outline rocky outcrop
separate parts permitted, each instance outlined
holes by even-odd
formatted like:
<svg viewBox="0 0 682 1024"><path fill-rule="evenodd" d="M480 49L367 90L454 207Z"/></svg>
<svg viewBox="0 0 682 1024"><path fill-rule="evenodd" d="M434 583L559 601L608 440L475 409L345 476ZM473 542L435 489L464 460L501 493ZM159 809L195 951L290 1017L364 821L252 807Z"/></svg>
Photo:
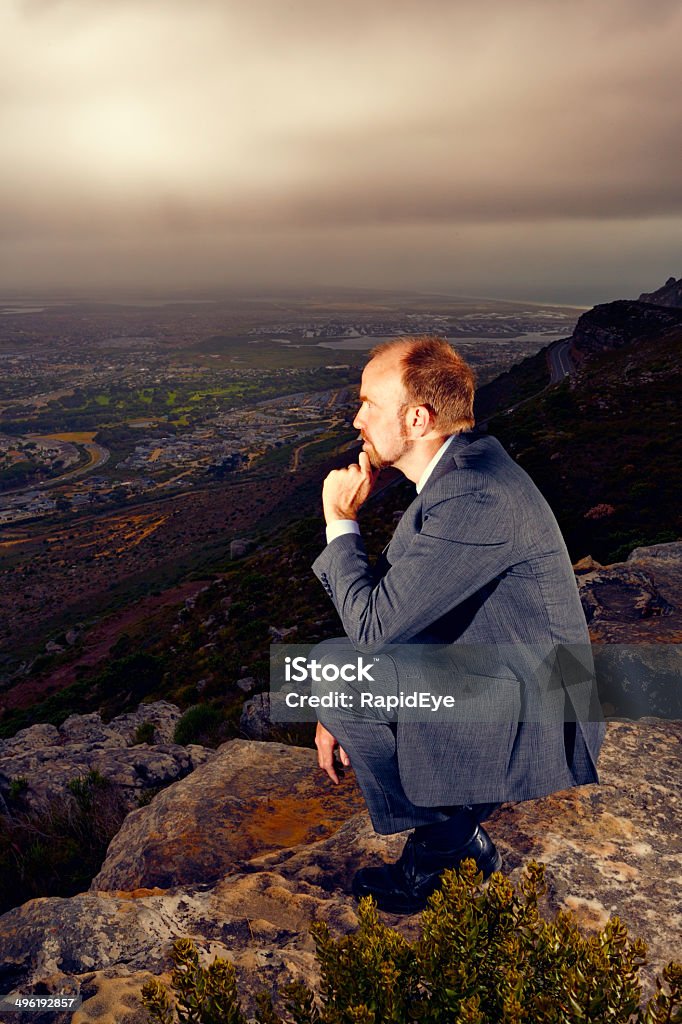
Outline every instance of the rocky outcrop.
<svg viewBox="0 0 682 1024"><path fill-rule="evenodd" d="M677 281L674 277L670 277L663 286L651 293L644 293L639 296L639 301L649 303L665 306L682 307L682 277Z"/></svg>
<svg viewBox="0 0 682 1024"><path fill-rule="evenodd" d="M676 328L682 328L682 310L649 303L630 300L619 300L610 303L598 305L580 316L572 337L571 354L579 360L602 352L620 348L632 342L661 337Z"/></svg>
<svg viewBox="0 0 682 1024"><path fill-rule="evenodd" d="M682 612L679 596L682 591L682 541L634 549L626 562L603 566L588 557L575 566L577 581L593 644L600 701L605 715L638 719L652 716L669 719L682 719L682 646Z"/></svg>
<svg viewBox="0 0 682 1024"><path fill-rule="evenodd" d="M0 990L46 986L51 991L77 989L86 1000L72 1023L140 1024L144 1019L137 996L148 971L159 974L169 968L168 950L174 937L191 934L209 959L219 954L235 962L246 995L297 977L314 984L318 976L309 927L313 920L325 920L338 936L356 925L355 906L347 891L354 871L362 864L395 858L405 836L376 836L364 811L356 812L358 796L351 772L335 787L316 771L313 751L240 741L223 745L215 759L157 797L150 807L131 815L124 841L113 844L97 884L108 888L67 899L41 899L30 902L0 917ZM680 951L679 891L682 884L682 843L680 839L682 723L610 723L600 761L601 783L498 809L487 825L504 857L503 869L513 880L531 856L547 864L546 912L563 907L574 911L587 929L600 927L614 913L649 944L649 963L643 974L648 987L655 972ZM180 851L166 886L140 888L147 865L157 863L161 830L174 829L174 817L195 823L189 833L178 827L173 834ZM418 918L383 916L411 938L418 933ZM220 783L238 787L245 803L239 808L224 787L222 808L218 806ZM247 842L238 835L248 825L244 813L261 817ZM246 806L265 787L264 805ZM125 893L114 888L119 882L129 888ZM181 866L184 853L192 867ZM207 887L206 871L215 874Z"/></svg>
<svg viewBox="0 0 682 1024"><path fill-rule="evenodd" d="M191 934L210 960L218 954L235 963L246 998L265 988L273 989L285 979L299 979L315 984L318 980L313 941L308 930L314 920L325 920L337 935L351 929L357 922L351 901L330 897L315 886L289 880L275 872L265 871L228 878L207 891L164 893L146 890L125 894L82 894L69 900L33 901L1 918L0 949L8 952L0 971L0 982L6 992L40 985L50 991L77 991L87 1000L73 1019L73 1024L110 1021L114 1024L140 1024L147 1019L140 1006L140 988L150 973L160 974L169 968L168 951L174 938ZM109 988L109 1015L102 1018L100 992ZM128 1008L121 1000L124 993L129 999Z"/></svg>
<svg viewBox="0 0 682 1024"><path fill-rule="evenodd" d="M10 739L0 740L0 799L6 798L13 784L22 786L22 802L31 806L63 796L73 779L86 777L93 770L118 787L128 807L135 807L142 792L165 786L185 776L214 756L214 751L197 745L180 746L172 742L173 731L182 713L175 705L161 701L147 705L141 704L136 712L122 715L105 724L98 713L69 716L59 728L49 724L38 724L22 730ZM138 743L140 733L151 742Z"/></svg>
<svg viewBox="0 0 682 1024"><path fill-rule="evenodd" d="M255 992L297 978L315 986L319 975L309 928L313 920L325 920L337 936L356 926L356 907L348 892L353 874L361 865L396 859L405 837L374 834L351 770L335 788L317 768L315 751L273 743L236 740L206 754L208 760L158 794L149 805L129 813L90 891L73 897L32 900L0 917L0 990L79 991L85 1003L75 1015L50 1015L50 1024L142 1024L147 1020L138 995L148 975L168 972L170 943L178 936L191 935L208 961L217 954L235 962L248 1011ZM564 908L574 911L586 929L597 929L615 914L648 943L648 963L642 973L647 994L654 976L669 959L682 957L679 897L682 885L682 722L644 717L637 721L609 721L599 765L601 783L498 809L487 825L503 856L503 871L515 880L531 857L547 864L546 914ZM681 639L682 542L637 549L624 564L604 567L589 559L576 568L583 595L593 610L590 626L595 644L669 648ZM155 748L131 745L143 720L125 715L105 725L95 716L77 716L62 727L36 726L0 746L0 757L41 757L44 751L85 748L116 760L134 752L169 749L176 709L162 713L155 738L165 741ZM418 933L419 919L384 916L385 921L413 939ZM256 694L248 704L259 709L266 729L267 695ZM36 761L36 776L53 773L58 760ZM135 714L150 715L153 704Z"/></svg>
<svg viewBox="0 0 682 1024"><path fill-rule="evenodd" d="M267 740L271 738L275 728L270 717L270 698L269 693L265 692L254 695L251 699L244 702L240 719L240 732L249 739L258 740Z"/></svg>
<svg viewBox="0 0 682 1024"><path fill-rule="evenodd" d="M212 883L245 864L256 852L311 843L335 828L364 805L356 787L347 785L338 792L326 784L326 778L318 771L315 751L281 744L234 740L222 745L211 763L158 795L151 804L131 813L110 845L107 857L91 888L95 890L129 890L144 886L169 886Z"/></svg>
<svg viewBox="0 0 682 1024"><path fill-rule="evenodd" d="M668 543L637 548L631 552L626 562L603 566L592 560L583 559L576 567L576 575L581 597L593 642L614 644L637 644L682 643L682 610L680 598L682 591L682 541Z"/></svg>
<svg viewBox="0 0 682 1024"><path fill-rule="evenodd" d="M581 597L588 624L594 625L603 620L629 624L655 616L671 615L674 610L673 606L662 596L650 574L629 564L595 568L580 577Z"/></svg>
<svg viewBox="0 0 682 1024"><path fill-rule="evenodd" d="M682 567L682 541L664 543L647 546L637 547L628 556L628 563L648 563L655 567L668 566L672 565Z"/></svg>

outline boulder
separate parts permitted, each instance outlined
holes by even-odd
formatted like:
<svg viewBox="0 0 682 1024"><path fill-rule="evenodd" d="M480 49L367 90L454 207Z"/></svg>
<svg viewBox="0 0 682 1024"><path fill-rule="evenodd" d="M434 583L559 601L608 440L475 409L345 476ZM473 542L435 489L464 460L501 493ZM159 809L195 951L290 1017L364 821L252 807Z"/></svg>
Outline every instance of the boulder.
<svg viewBox="0 0 682 1024"><path fill-rule="evenodd" d="M60 739L59 730L53 725L45 723L34 725L22 730L12 737L5 739L0 739L0 760L15 753L24 753L33 750L39 750L46 747L59 745Z"/></svg>
<svg viewBox="0 0 682 1024"><path fill-rule="evenodd" d="M628 556L627 562L673 563L682 566L682 541L678 541L634 548Z"/></svg>
<svg viewBox="0 0 682 1024"><path fill-rule="evenodd" d="M257 684L256 678L251 676L247 676L237 680L236 684L243 692L247 693L253 690Z"/></svg>
<svg viewBox="0 0 682 1024"><path fill-rule="evenodd" d="M263 741L270 739L274 735L275 728L270 717L270 696L268 692L263 692L244 702L240 719L240 732L249 739Z"/></svg>
<svg viewBox="0 0 682 1024"><path fill-rule="evenodd" d="M82 626L77 625L68 629L65 634L66 643L70 646L76 645L82 634Z"/></svg>
<svg viewBox="0 0 682 1024"><path fill-rule="evenodd" d="M515 881L530 858L546 864L547 893L544 902L545 913L552 914L561 908L572 910L587 930L601 928L611 916L618 916L628 926L631 936L643 936L649 948L649 965L644 975L648 985L668 960L682 954L682 932L679 909L682 880L682 722L645 721L641 723L610 721L599 761L600 784L573 788L539 799L501 806L485 824L503 856L503 872ZM404 836L377 836L364 814L349 820L335 835L314 844L253 857L250 866L316 885L333 893L347 889L359 865L393 860L402 848ZM418 917L408 919L385 914L385 921L412 934Z"/></svg>
<svg viewBox="0 0 682 1024"><path fill-rule="evenodd" d="M119 747L127 746L126 740L114 729L104 724L98 711L87 714L74 714L68 717L59 727L59 731L63 744L80 744L97 743L110 746Z"/></svg>
<svg viewBox="0 0 682 1024"><path fill-rule="evenodd" d="M602 564L595 560L589 555L587 555L574 564L573 567L575 574L577 575L598 570L603 568Z"/></svg>
<svg viewBox="0 0 682 1024"><path fill-rule="evenodd" d="M277 627L269 624L268 629L269 636L272 638L272 643L281 643L290 639L290 638L298 633L298 626L295 625L290 627Z"/></svg>
<svg viewBox="0 0 682 1024"><path fill-rule="evenodd" d="M131 809L137 806L142 791L163 787L183 777L214 756L214 751L197 745L183 746L171 743L174 727L181 714L179 708L164 701L141 706L134 713L122 715L105 725L98 713L69 716L58 729L50 724L33 725L9 739L0 741L0 797L8 793L13 779L25 779L28 784L21 799L32 807L64 796L72 779L85 777L93 770L120 788L124 800ZM134 745L137 728L147 722L153 723L158 743Z"/></svg>
<svg viewBox="0 0 682 1024"><path fill-rule="evenodd" d="M576 566L577 580L593 642L600 644L679 644L682 640L682 612L679 596L682 591L682 541L636 548L625 562L602 566L595 562L591 570L585 560Z"/></svg>
<svg viewBox="0 0 682 1024"><path fill-rule="evenodd" d="M176 745L141 746L117 748L95 743L46 748L40 751L0 759L0 792L8 790L13 779L23 778L29 783L23 797L29 805L37 805L63 796L72 780L85 777L91 772L96 772L113 784L121 788L124 800L131 808L137 806L138 799L143 791L165 786L189 774L200 763L213 755L212 750L199 755L188 748Z"/></svg>
<svg viewBox="0 0 682 1024"><path fill-rule="evenodd" d="M619 622L636 621L654 616L668 615L672 613L673 608L658 591L652 577L643 570L624 565L610 567L604 570L596 570L578 577L581 598L588 624L604 619Z"/></svg>
<svg viewBox="0 0 682 1024"><path fill-rule="evenodd" d="M236 539L230 542L230 559L233 560L243 557L252 549L254 542L248 539Z"/></svg>
<svg viewBox="0 0 682 1024"><path fill-rule="evenodd" d="M364 805L353 779L349 777L336 789L318 768L315 751L281 744L233 740L222 745L214 757L199 770L158 795L151 804L131 813L110 845L105 862L92 884L92 890L128 890L143 886L169 886L213 883L260 851L311 842L334 829Z"/></svg>
<svg viewBox="0 0 682 1024"><path fill-rule="evenodd" d="M154 738L153 742L169 744L173 742L175 728L182 715L181 709L168 701L158 701L148 704L140 704L135 712L120 715L110 721L109 727L125 738L126 742L131 745L134 741L137 730L141 725L151 723L154 727Z"/></svg>
<svg viewBox="0 0 682 1024"><path fill-rule="evenodd" d="M325 921L338 936L357 924L353 902L340 893L333 897L313 885L294 882L273 872L234 875L207 891L167 893L151 890L122 893L87 893L67 899L34 900L0 917L0 983L6 993L44 985L51 991L77 991L85 1001L72 1023L100 1022L103 1002L115 1024L144 1022L139 991L150 972L158 976L171 968L169 953L174 938L193 935L206 963L218 955L234 962L247 1006L252 1011L254 994L264 988L271 989L285 979L298 979L313 985L320 981L309 927L315 919ZM128 983L135 977L135 989Z"/></svg>

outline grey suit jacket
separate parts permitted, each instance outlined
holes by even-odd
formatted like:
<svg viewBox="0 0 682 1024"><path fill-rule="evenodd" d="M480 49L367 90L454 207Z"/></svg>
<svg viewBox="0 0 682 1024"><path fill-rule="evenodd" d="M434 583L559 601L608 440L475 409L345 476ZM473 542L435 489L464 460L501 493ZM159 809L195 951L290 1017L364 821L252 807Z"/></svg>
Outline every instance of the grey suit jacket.
<svg viewBox="0 0 682 1024"><path fill-rule="evenodd" d="M589 652L589 637L569 556L553 513L532 481L493 437L455 436L423 489L403 515L388 546L379 579L369 563L362 538L348 533L330 542L312 566L333 601L351 644L366 652L378 652L388 644L465 644L468 648L502 652L486 677L477 676L481 701L464 720L397 721L397 751L401 781L411 802L427 806L522 800L542 796L559 789L598 781L596 761L606 727L599 713L585 711L588 701L574 699L580 688L567 684L555 652L567 644ZM539 683L538 665L553 662L552 671ZM490 715L489 709L497 705L510 709L507 715Z"/></svg>

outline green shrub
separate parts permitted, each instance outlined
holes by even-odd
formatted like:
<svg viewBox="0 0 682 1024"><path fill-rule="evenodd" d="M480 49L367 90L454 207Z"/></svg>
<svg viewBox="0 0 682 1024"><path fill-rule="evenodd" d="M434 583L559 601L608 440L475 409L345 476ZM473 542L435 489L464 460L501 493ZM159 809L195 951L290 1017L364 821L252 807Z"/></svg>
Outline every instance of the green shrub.
<svg viewBox="0 0 682 1024"><path fill-rule="evenodd" d="M95 801L110 789L110 782L98 771L93 769L88 772L86 776L78 776L68 781L67 788L74 797L79 810L86 812L91 810Z"/></svg>
<svg viewBox="0 0 682 1024"><path fill-rule="evenodd" d="M275 1010L267 993L258 998L257 1024L538 1024L671 1024L682 1021L682 964L670 963L663 971L663 981L657 979L657 994L642 1008L639 969L646 961L646 947L641 939L630 940L624 925L614 916L598 934L584 935L571 913L559 912L552 921L544 919L538 909L538 898L544 891L544 866L530 862L516 888L498 872L485 888L472 860L444 874L442 889L433 895L421 919L422 933L413 943L381 922L371 899L360 901L358 931L335 941L324 923L312 925L321 973L320 998L300 982L284 987L284 1016ZM144 985L141 996L153 1022L170 1024L247 1024L238 997L234 966L218 958L208 967L201 966L196 948L190 939L179 939L173 946L172 995L156 978Z"/></svg>
<svg viewBox="0 0 682 1024"><path fill-rule="evenodd" d="M148 806L152 801L165 787L163 786L157 786L144 789L137 798L136 805L138 808Z"/></svg>
<svg viewBox="0 0 682 1024"><path fill-rule="evenodd" d="M155 731L155 727L152 721L148 721L140 724L136 729L133 740L133 745L150 744L154 743Z"/></svg>
<svg viewBox="0 0 682 1024"><path fill-rule="evenodd" d="M11 802L16 802L27 791L29 783L27 778L22 776L11 778L8 793L8 800Z"/></svg>
<svg viewBox="0 0 682 1024"><path fill-rule="evenodd" d="M191 743L201 743L208 745L219 738L219 729L223 721L224 715L220 709L207 704L198 704L188 709L179 720L174 731L174 742L183 745Z"/></svg>
<svg viewBox="0 0 682 1024"><path fill-rule="evenodd" d="M70 780L67 793L43 802L41 806L0 815L0 914L32 898L43 896L69 896L86 889L102 865L109 843L120 827L126 814L126 807L118 787L92 770L87 776Z"/></svg>

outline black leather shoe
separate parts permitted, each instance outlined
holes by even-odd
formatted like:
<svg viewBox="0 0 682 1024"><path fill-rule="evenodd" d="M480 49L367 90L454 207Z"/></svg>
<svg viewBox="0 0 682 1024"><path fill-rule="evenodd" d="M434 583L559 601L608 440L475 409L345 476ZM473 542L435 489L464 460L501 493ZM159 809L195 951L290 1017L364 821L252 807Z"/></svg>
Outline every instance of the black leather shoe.
<svg viewBox="0 0 682 1024"><path fill-rule="evenodd" d="M423 910L430 895L439 888L442 872L448 869L457 868L465 858L473 858L485 879L501 868L502 858L494 844L482 826L478 826L471 840L463 846L451 851L435 850L424 842L416 841L413 833L408 839L401 855L397 862L379 867L361 868L354 877L351 890L356 897L372 896L380 909L391 913L410 914Z"/></svg>

